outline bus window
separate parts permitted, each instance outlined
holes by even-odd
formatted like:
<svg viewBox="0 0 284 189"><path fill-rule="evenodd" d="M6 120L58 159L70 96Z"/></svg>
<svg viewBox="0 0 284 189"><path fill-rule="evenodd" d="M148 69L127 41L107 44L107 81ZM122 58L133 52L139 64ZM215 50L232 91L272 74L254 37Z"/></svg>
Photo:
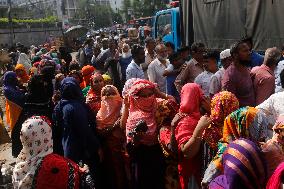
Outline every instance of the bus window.
<svg viewBox="0 0 284 189"><path fill-rule="evenodd" d="M171 25L172 17L170 13L166 13L168 14L163 14L158 16L156 24L157 28L157 36L158 38L162 38L167 35L171 34L172 30L171 32Z"/></svg>

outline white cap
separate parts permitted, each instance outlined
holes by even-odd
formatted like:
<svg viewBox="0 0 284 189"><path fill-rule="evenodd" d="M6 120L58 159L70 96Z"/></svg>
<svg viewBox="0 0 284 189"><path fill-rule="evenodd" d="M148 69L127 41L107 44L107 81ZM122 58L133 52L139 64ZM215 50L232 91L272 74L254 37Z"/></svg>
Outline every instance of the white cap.
<svg viewBox="0 0 284 189"><path fill-rule="evenodd" d="M223 50L220 54L220 59L222 60L231 56L230 49L225 49L227 50Z"/></svg>

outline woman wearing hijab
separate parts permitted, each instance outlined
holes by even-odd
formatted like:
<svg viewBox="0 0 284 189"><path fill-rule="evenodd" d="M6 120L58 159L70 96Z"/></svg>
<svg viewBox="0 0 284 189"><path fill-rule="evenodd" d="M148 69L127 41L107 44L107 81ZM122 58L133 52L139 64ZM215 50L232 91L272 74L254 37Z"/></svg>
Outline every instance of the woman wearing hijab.
<svg viewBox="0 0 284 189"><path fill-rule="evenodd" d="M202 134L205 128L209 126L211 119L207 116L201 117L200 110L203 103L203 93L199 85L193 83L189 83L184 85L181 92L181 102L179 112L179 114L184 114L183 118L180 119L176 126L175 131L175 137L177 142L178 148L178 153L179 159L178 166L180 185L180 189L191 188L199 188L200 183L201 179L201 150L200 150L202 138Z"/></svg>
<svg viewBox="0 0 284 189"><path fill-rule="evenodd" d="M15 68L15 71L18 79L21 85L22 85L28 82L29 78L30 78L26 71L24 66L21 64L17 64Z"/></svg>
<svg viewBox="0 0 284 189"><path fill-rule="evenodd" d="M47 95L46 89L42 76L38 75L34 75L29 81L27 89L27 93L25 95L23 108L19 117L11 133L12 145L12 156L17 157L20 152L22 148L22 145L20 139L20 133L23 122L30 117L36 115L40 115L48 117L50 120L52 113L52 109L49 103L49 99Z"/></svg>
<svg viewBox="0 0 284 189"><path fill-rule="evenodd" d="M156 87L153 83L146 80L139 80L134 82L132 86L129 90L127 94L129 98L125 99L124 109L128 114L126 124L126 132L127 142L131 149L128 149L132 165L131 174L134 188L164 188L164 163L162 151L159 145L158 140L158 128L155 115L157 110L157 100L155 95ZM144 134L140 134L138 139L132 137L130 133L134 131L139 122L141 125L141 121L147 126L147 130Z"/></svg>
<svg viewBox="0 0 284 189"><path fill-rule="evenodd" d="M83 67L81 71L83 77L83 81L80 85L81 89L83 89L88 86L89 86L91 81L91 77L93 73L95 70L95 68L93 66L87 65Z"/></svg>
<svg viewBox="0 0 284 189"><path fill-rule="evenodd" d="M248 189L260 189L265 187L266 175L266 171L263 158L262 157L261 151L255 143L249 140L245 139L238 139L229 144L226 150L223 155L223 165L224 169L223 174L214 179L209 185L209 189L241 189L239 188Z"/></svg>
<svg viewBox="0 0 284 189"><path fill-rule="evenodd" d="M98 160L98 154L99 144L97 139L93 132L92 127L94 127L94 123L91 119L89 110L87 106L85 105L83 96L79 85L75 79L71 77L66 77L61 84L61 99L56 106L54 110L53 117L54 126L53 127L54 153L61 154L77 163L81 161L89 165L92 173L94 173L95 169L95 165Z"/></svg>
<svg viewBox="0 0 284 189"><path fill-rule="evenodd" d="M52 137L51 124L47 118L42 116L33 116L24 122L21 128L21 140L23 148L17 158L15 167L13 171L13 182L14 188L25 189L35 188L36 189L50 188L57 189L66 189L71 188L67 186L73 186L74 189L79 189L80 174L78 165L71 161L55 154L53 154L53 144Z"/></svg>
<svg viewBox="0 0 284 189"><path fill-rule="evenodd" d="M268 173L268 177L270 177L273 173L277 167L280 163L284 162L284 115L280 115L277 120L274 126L273 127L274 134L272 138L268 141L261 147L264 154L264 156L266 160L266 165Z"/></svg>
<svg viewBox="0 0 284 189"><path fill-rule="evenodd" d="M104 79L100 73L96 72L91 77L90 82L90 86L91 86L86 96L86 103L91 109L94 114L95 115L96 115L100 108L101 104L101 91L102 89L105 85Z"/></svg>
<svg viewBox="0 0 284 189"><path fill-rule="evenodd" d="M222 155L226 149L228 144L233 141L237 139L242 138L248 139L254 142L262 142L266 139L267 135L268 120L263 113L259 110L253 107L248 107L248 106L239 109L233 112L225 118L222 137L218 143L218 151L216 155L207 168L205 172L204 177L201 184L205 186L209 183L215 178L222 173L223 168L222 165Z"/></svg>
<svg viewBox="0 0 284 189"><path fill-rule="evenodd" d="M203 172L204 172L208 165L216 154L218 149L217 144L218 146L218 141L222 138L222 134L224 123L225 118L231 113L239 109L239 104L238 100L234 94L225 90L214 95L211 101L211 114L210 116L212 120L212 122L208 128L206 128L204 132L202 137L204 142L203 154Z"/></svg>
<svg viewBox="0 0 284 189"><path fill-rule="evenodd" d="M122 189L126 188L126 174L125 174L123 146L125 137L123 132L119 125L120 113L122 105L122 99L116 87L111 85L107 85L101 89L101 106L98 112L96 117L97 123L97 131L100 136L103 153L102 169L105 175L104 177L105 181L105 188Z"/></svg>
<svg viewBox="0 0 284 189"><path fill-rule="evenodd" d="M11 71L9 71L4 74L3 92L6 99L6 120L11 129L12 130L16 123L21 113L24 102L24 92L19 89L18 86L18 82L16 73Z"/></svg>

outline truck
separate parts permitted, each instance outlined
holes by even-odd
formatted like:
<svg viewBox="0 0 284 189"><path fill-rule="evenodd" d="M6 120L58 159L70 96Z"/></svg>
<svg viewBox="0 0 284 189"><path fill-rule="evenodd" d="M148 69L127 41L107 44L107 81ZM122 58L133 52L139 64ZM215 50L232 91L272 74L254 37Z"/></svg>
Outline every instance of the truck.
<svg viewBox="0 0 284 189"><path fill-rule="evenodd" d="M171 3L179 6L163 10L157 12L154 18L153 34L154 38L159 38L166 42L170 42L174 44L176 49L186 46L190 46L194 42L203 42L209 49L220 50L228 48L235 42L244 37L252 37L254 46L253 45L254 50L263 51L270 47L281 47L284 43L284 19L282 19L282 13L284 9L284 0L180 0L179 2Z"/></svg>

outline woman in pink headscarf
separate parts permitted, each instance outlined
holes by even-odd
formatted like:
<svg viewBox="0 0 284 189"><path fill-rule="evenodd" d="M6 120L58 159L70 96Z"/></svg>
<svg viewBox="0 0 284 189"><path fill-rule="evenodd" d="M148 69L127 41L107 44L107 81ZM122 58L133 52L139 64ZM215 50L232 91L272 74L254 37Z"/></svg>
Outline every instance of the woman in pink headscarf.
<svg viewBox="0 0 284 189"><path fill-rule="evenodd" d="M165 165L162 151L158 141L159 120L157 116L159 101L156 96L161 96L157 90L156 85L149 81L140 79L133 82L131 87L127 90L124 104L124 110L127 114L126 129L126 134L128 146L128 151L131 163L131 179L134 185L132 187L140 189L145 188L153 188L157 189L164 188L164 169ZM141 125L148 130L145 132L136 132L136 128L141 126ZM137 137L132 137L134 132ZM122 124L122 128L126 125Z"/></svg>
<svg viewBox="0 0 284 189"><path fill-rule="evenodd" d="M283 178L284 174L284 162L282 162L276 169L275 171L268 181L267 186L266 184L266 189L282 189L284 186Z"/></svg>
<svg viewBox="0 0 284 189"><path fill-rule="evenodd" d="M201 168L202 164L201 159L201 152L200 148L202 139L202 134L205 128L209 126L211 119L206 115L201 117L200 108L204 105L203 102L205 102L202 91L199 85L193 83L189 83L184 85L181 91L181 102L179 111L179 115L184 114L178 123L177 123L175 131L175 136L178 146L179 156L179 160L178 168L180 180L180 189L191 188L200 188L201 178Z"/></svg>

